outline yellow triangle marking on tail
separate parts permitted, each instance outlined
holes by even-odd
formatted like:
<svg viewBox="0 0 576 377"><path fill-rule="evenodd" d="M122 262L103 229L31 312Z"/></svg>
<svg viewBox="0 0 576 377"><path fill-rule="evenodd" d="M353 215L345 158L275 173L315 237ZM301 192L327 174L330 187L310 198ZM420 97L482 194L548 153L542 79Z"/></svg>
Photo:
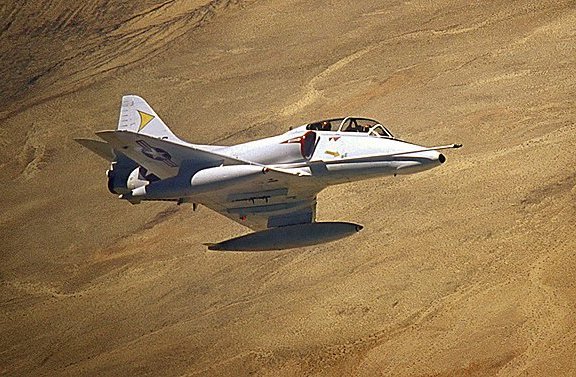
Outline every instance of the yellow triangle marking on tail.
<svg viewBox="0 0 576 377"><path fill-rule="evenodd" d="M138 132L142 130L148 123L154 119L154 116L150 114L137 110L140 116L140 125L138 131Z"/></svg>

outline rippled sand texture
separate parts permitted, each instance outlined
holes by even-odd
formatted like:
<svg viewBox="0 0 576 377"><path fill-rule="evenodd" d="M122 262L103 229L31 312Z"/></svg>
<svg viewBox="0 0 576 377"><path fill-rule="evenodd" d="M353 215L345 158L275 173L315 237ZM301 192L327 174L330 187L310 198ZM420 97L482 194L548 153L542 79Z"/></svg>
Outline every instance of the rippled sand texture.
<svg viewBox="0 0 576 377"><path fill-rule="evenodd" d="M254 0L250 1L47 1L0 4L0 167L4 177L0 190L0 375L254 375L569 376L576 375L576 225L576 7L573 1L416 2ZM231 144L281 133L291 126L324 117L352 114L380 118L398 137L426 145L461 142L465 148L447 152L448 162L440 168L412 176L380 179L329 188L319 196L318 220L351 220L366 226L358 235L334 243L277 253L209 253L202 244L241 235L248 230L208 210L162 203L128 204L106 192L105 162L72 141L73 137L89 137L94 131L115 128L121 95L130 93L144 96L178 135L193 142Z"/></svg>

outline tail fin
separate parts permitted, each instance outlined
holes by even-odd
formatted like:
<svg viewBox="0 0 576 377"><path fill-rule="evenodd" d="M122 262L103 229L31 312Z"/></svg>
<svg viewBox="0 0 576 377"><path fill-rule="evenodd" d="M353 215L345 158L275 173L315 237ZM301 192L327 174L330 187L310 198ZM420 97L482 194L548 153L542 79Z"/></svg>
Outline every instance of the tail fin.
<svg viewBox="0 0 576 377"><path fill-rule="evenodd" d="M143 134L157 138L173 141L180 141L165 124L148 103L141 97L133 95L128 95L122 97L122 103L117 130L126 131Z"/></svg>

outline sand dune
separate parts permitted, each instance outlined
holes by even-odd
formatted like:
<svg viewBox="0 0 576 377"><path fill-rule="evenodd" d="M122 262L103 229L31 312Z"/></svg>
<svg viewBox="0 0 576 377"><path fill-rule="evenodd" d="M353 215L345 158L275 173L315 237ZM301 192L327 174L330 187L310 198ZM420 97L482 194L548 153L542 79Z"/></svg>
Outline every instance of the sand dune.
<svg viewBox="0 0 576 377"><path fill-rule="evenodd" d="M0 5L0 117L1 167L6 181L0 188L0 348L0 373L7 375L400 375L405 376L576 375L575 297L576 133L576 8L571 1L416 2L184 1L122 3L97 0L78 3L53 1ZM356 221L366 226L360 234L334 243L278 253L209 253L201 243L219 241L248 231L211 211L161 203L128 204L115 199L104 186L106 163L71 141L116 126L121 95L131 93L144 96L178 135L193 142L232 144L281 133L291 126L327 116L357 114L381 119L398 137L422 144L461 142L465 148L448 153L448 162L440 168L412 176L368 181L330 188L319 195L318 219Z"/></svg>

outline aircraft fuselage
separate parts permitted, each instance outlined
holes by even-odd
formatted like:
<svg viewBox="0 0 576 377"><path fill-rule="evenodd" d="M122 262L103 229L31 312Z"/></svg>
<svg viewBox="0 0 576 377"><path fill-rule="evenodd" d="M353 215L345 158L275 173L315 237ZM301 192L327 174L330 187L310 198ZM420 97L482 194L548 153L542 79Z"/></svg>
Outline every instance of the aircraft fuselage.
<svg viewBox="0 0 576 377"><path fill-rule="evenodd" d="M216 149L220 153L270 166L288 168L301 168L320 180L326 185L330 185L382 176L413 173L423 171L440 165L447 159L440 153L422 146L391 138L379 137L363 133L358 133L334 131L308 131L303 127L299 127L284 134L228 147L223 147ZM312 154L307 158L303 154L300 139L310 132L314 132L316 136Z"/></svg>

